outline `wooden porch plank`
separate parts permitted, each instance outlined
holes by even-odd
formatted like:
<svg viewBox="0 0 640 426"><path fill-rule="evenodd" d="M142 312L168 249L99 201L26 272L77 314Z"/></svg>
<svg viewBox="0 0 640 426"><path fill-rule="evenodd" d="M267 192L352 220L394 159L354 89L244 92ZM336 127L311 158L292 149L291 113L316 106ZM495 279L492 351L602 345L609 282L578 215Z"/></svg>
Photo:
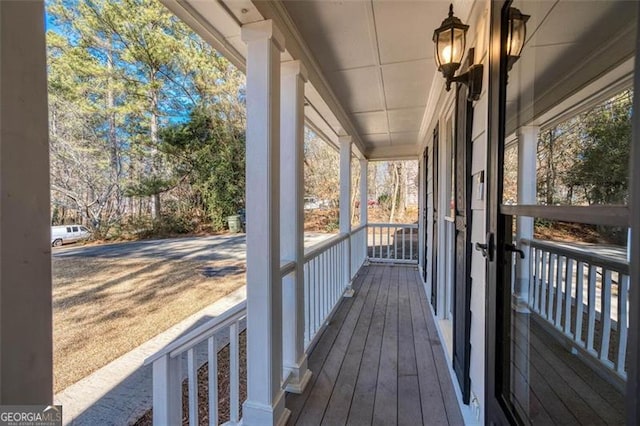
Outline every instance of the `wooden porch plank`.
<svg viewBox="0 0 640 426"><path fill-rule="evenodd" d="M532 365L541 375L546 382L554 391L558 397L572 414L578 419L590 423L605 424L604 419L601 418L596 411L589 406L582 397L574 388L578 383L577 378L574 374L567 376L560 375L559 372L544 359L542 353L533 345L530 354L530 361Z"/></svg>
<svg viewBox="0 0 640 426"><path fill-rule="evenodd" d="M286 406L292 413L288 423L295 424L318 378L327 357L342 327L343 322L347 315L356 298L344 298L340 301L340 305L337 309L334 316L314 348L308 356L308 368L312 373L312 377L303 394L287 394L286 399ZM363 268L354 283L354 288L357 294L371 283L371 277L368 275L374 273L368 268Z"/></svg>
<svg viewBox="0 0 640 426"><path fill-rule="evenodd" d="M410 306L414 335L414 343L417 356L417 361L418 377L422 410L422 423L432 425L447 425L449 423L441 389L437 379L438 375L434 354L432 349L434 345L442 346L439 340L431 341L427 325L427 321L421 305L423 303L420 293L419 285L415 279L416 283L409 286L410 302Z"/></svg>
<svg viewBox="0 0 640 426"><path fill-rule="evenodd" d="M322 424L331 425L345 424L347 420L364 352L367 336L373 315L374 309L380 286L379 284L382 277L382 270L377 268L372 273L373 277L371 286L356 326L337 380L323 419Z"/></svg>
<svg viewBox="0 0 640 426"><path fill-rule="evenodd" d="M419 278L417 270L415 270L411 272L414 278L420 299L420 306L423 312L423 316L426 320L429 341L431 342L431 348L436 366L436 371L449 424L454 425L465 424L459 407L457 398L448 368L449 368L443 348L438 335L434 319L430 310L424 287Z"/></svg>
<svg viewBox="0 0 640 426"><path fill-rule="evenodd" d="M373 425L388 425L397 423L398 391L398 296L399 274L405 268L390 266L389 287L382 340L378 373L378 379L374 404Z"/></svg>
<svg viewBox="0 0 640 426"><path fill-rule="evenodd" d="M528 414L532 424L543 425L550 425L554 423L551 418L539 400L533 389L531 389L529 381L522 373L517 366L513 365L512 374L515 376L513 380L522 390L520 397L523 393L527 396L523 399L515 399L512 403L523 412Z"/></svg>
<svg viewBox="0 0 640 426"><path fill-rule="evenodd" d="M386 310L389 282L388 277L390 266L376 266L384 272L378 284L380 286L372 320L368 333L360 370L358 376L350 410L348 420L348 425L367 425L371 424L373 413L376 389L378 377L378 371L384 324L384 317Z"/></svg>
<svg viewBox="0 0 640 426"><path fill-rule="evenodd" d="M351 339L366 298L368 292L371 287L371 280L365 280L364 284L352 298L355 299L344 320L331 349L321 369L317 374L317 378L314 384L310 394L303 408L303 415L298 420L297 424L304 425L316 425L321 423L323 417L346 353L347 347Z"/></svg>
<svg viewBox="0 0 640 426"><path fill-rule="evenodd" d="M417 375L416 355L414 341L414 336L411 312L407 309L410 305L409 286L416 285L410 280L413 278L410 273L410 268L405 267L400 269L399 277L398 298L399 313L398 318L398 376Z"/></svg>
<svg viewBox="0 0 640 426"><path fill-rule="evenodd" d="M582 422L595 422L597 417L601 419L603 423L616 424L624 424L624 408L622 404L623 396L588 368L578 359L562 348L548 336L541 335L545 331L539 330L539 326L532 322L531 345L534 352L533 356L539 359L541 367L553 372L555 377L562 382L566 382L565 386L570 388L582 401L575 406L571 405L570 408ZM577 371L582 372L580 376ZM602 395L607 395L609 399ZM584 406L588 409L580 408Z"/></svg>
<svg viewBox="0 0 640 426"><path fill-rule="evenodd" d="M553 424L579 424L578 420L558 396L555 392L553 387L548 384L542 375L534 365L529 369L531 387L534 389L537 396L553 421ZM549 373L550 372L546 372L545 375Z"/></svg>
<svg viewBox="0 0 640 426"><path fill-rule="evenodd" d="M398 327L398 425L414 425L417 419L422 419L422 409L420 401L420 395L412 319L410 309L405 308L410 306L409 291L409 282L410 278L408 268L404 268L400 273L398 299L399 306Z"/></svg>
<svg viewBox="0 0 640 426"><path fill-rule="evenodd" d="M557 373L551 368L543 362L539 362L536 358L540 357L533 344L534 337L532 332L529 332L529 341L527 341L527 337L523 334L524 330L516 327L514 330L514 346L516 353L520 353L520 357L527 359L528 377L530 397L528 401L530 405L533 397L538 400L540 406L544 411L540 410L537 414L542 414L545 418L550 417L550 424L579 424L579 419L571 408L576 404L575 398L566 401L567 393L565 389L558 389L559 386L568 386L560 380L557 381L549 376L555 376ZM592 420L597 421L598 417L591 417ZM528 413L533 420L533 413Z"/></svg>
<svg viewBox="0 0 640 426"><path fill-rule="evenodd" d="M293 411L288 424L366 425L375 424L450 424L454 425L463 424L440 342L431 319L421 282L413 267L384 265L363 268L365 279L361 279L353 286L358 290L354 298L343 300L332 321L309 356L309 367L315 376L304 395L287 395L287 407Z"/></svg>

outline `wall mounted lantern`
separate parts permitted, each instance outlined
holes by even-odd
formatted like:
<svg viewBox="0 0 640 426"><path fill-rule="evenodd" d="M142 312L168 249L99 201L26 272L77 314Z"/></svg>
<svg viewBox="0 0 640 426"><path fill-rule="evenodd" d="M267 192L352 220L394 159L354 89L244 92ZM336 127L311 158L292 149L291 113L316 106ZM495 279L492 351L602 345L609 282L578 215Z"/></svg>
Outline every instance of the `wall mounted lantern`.
<svg viewBox="0 0 640 426"><path fill-rule="evenodd" d="M465 50L466 42L466 33L469 27L453 14L453 5L451 4L449 8L449 13L447 18L442 22L441 26L434 31L433 40L435 44L435 57L438 69L442 73L446 80L446 91L450 90L452 82L457 82L465 84L469 87L469 100L478 100L482 87L482 74L483 68L482 64L472 64L466 72L458 76L453 75L460 68Z"/></svg>
<svg viewBox="0 0 640 426"><path fill-rule="evenodd" d="M511 7L509 10L509 17L507 33L506 56L507 54L507 70L511 70L516 61L519 59L523 49L526 38L526 24L530 17L529 15L524 15L516 8Z"/></svg>

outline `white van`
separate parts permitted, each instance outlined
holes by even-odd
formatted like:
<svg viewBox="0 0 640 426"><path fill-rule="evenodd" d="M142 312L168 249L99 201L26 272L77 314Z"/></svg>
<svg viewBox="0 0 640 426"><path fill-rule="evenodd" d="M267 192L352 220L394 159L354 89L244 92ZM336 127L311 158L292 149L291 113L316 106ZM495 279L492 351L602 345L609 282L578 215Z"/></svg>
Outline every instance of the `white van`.
<svg viewBox="0 0 640 426"><path fill-rule="evenodd" d="M85 226L75 225L51 226L51 242L52 246L57 247L61 246L66 243L70 243L85 239L90 236L90 232Z"/></svg>

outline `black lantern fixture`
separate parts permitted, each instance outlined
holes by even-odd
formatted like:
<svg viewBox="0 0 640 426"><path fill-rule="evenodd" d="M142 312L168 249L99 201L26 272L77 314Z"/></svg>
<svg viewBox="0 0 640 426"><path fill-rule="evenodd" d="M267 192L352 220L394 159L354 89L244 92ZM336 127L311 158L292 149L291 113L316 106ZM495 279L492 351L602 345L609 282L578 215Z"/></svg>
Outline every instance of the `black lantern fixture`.
<svg viewBox="0 0 640 426"><path fill-rule="evenodd" d="M516 61L519 59L523 49L526 38L526 24L530 17L529 15L524 15L516 8L511 7L509 10L509 17L507 33L506 53L507 57L507 70L511 70Z"/></svg>
<svg viewBox="0 0 640 426"><path fill-rule="evenodd" d="M478 99L481 91L482 79L482 64L476 64L470 65L468 71L459 76L454 76L455 72L460 68L466 45L466 33L469 27L453 14L453 5L451 4L449 8L449 13L447 18L442 22L441 26L434 31L433 40L435 44L435 57L438 69L442 73L446 80L446 91L450 90L452 82L457 82L465 84L469 86L469 99L474 100Z"/></svg>

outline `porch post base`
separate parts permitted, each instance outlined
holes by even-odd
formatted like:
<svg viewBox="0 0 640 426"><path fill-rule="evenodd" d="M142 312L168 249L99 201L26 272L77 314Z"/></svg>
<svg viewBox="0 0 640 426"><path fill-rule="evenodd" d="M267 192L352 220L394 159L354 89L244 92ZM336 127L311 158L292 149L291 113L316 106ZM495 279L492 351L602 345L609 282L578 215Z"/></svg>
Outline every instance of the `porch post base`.
<svg viewBox="0 0 640 426"><path fill-rule="evenodd" d="M285 389L286 392L300 394L304 392L312 376L312 372L307 367L307 358L305 353L297 365L283 367L290 373L290 379Z"/></svg>
<svg viewBox="0 0 640 426"><path fill-rule="evenodd" d="M343 295L343 297L345 297L350 298L354 296L355 292L351 285L352 284L350 284L345 291Z"/></svg>
<svg viewBox="0 0 640 426"><path fill-rule="evenodd" d="M243 415L240 424L244 426L264 426L268 425L275 426L284 426L287 422L291 414L290 410L286 409L285 406L284 392L280 391L278 396L273 406L257 403L248 400L243 403Z"/></svg>
<svg viewBox="0 0 640 426"><path fill-rule="evenodd" d="M530 313L530 311L528 303L528 295L524 297L521 295L517 294L513 296L512 302L513 308L516 312L521 313Z"/></svg>

